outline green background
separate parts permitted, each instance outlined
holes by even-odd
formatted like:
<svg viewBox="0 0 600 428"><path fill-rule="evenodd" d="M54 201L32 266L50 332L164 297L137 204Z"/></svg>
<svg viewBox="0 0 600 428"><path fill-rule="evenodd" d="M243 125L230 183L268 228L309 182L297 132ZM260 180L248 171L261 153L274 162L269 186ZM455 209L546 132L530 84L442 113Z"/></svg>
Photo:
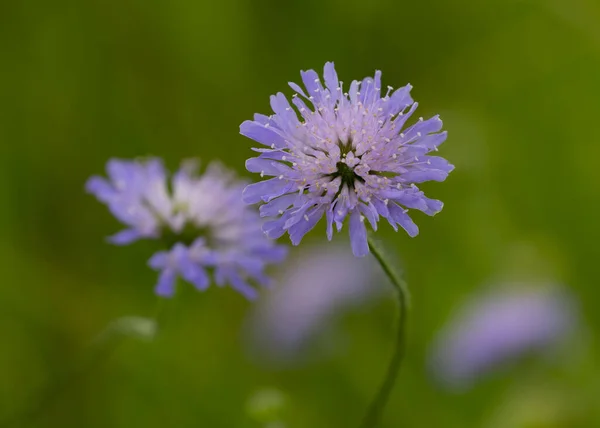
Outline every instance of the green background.
<svg viewBox="0 0 600 428"><path fill-rule="evenodd" d="M300 69L321 69L326 60L334 61L341 80L361 79L376 69L383 70L383 84L397 87L411 82L421 117L440 113L450 136L439 152L457 166L446 182L423 186L429 196L445 201L444 211L434 218L415 214L422 233L414 240L383 225L378 236L402 259L413 296L408 357L383 420L386 427L485 427L492 426L533 428L600 426L597 399L600 395L599 352L595 339L600 325L598 274L600 146L596 128L600 111L600 3L592 0L391 1L258 1L25 0L0 2L0 333L0 421L29 406L61 374L79 364L90 340L111 320L124 315L153 315L157 301L152 292L156 274L146 267L149 249L143 244L120 248L107 245L103 238L121 227L83 188L87 176L102 173L107 158L161 155L172 169L184 158L219 159L249 177L242 167L253 143L238 134L238 125L256 112L269 113L268 95L281 91L291 96L286 81L299 81ZM291 370L270 370L251 363L245 354L241 326L251 305L230 289L212 289L202 295L186 287L178 301L171 306L163 332L155 342L127 341L109 360L54 397L31 427L256 427L243 409L249 396L265 385L281 389L289 398L284 417L289 427L356 427L387 363L392 338L393 302L389 300L347 316L341 328L351 340L345 350L332 358ZM529 361L487 379L469 392L454 395L439 389L426 375L426 356L431 340L459 302L486 284L506 280L559 282L566 285L579 300L584 324L579 345L567 350L560 365ZM325 240L321 229L308 235L307 241ZM522 411L534 420L520 420Z"/></svg>

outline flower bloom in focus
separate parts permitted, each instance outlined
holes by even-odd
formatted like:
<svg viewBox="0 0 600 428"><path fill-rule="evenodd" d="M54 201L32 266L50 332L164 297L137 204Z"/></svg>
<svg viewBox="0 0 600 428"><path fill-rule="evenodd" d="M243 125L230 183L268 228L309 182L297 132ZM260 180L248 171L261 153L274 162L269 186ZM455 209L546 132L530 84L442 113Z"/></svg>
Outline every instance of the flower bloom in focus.
<svg viewBox="0 0 600 428"><path fill-rule="evenodd" d="M261 154L247 161L246 166L249 171L273 178L250 185L244 190L243 199L247 203L265 202L260 208L260 216L277 218L265 223L263 228L270 238L278 238L287 231L294 246L325 215L328 240L332 239L333 225L340 231L345 219L349 216L349 234L354 255L363 256L369 253L365 218L375 231L380 216L384 217L396 231L399 224L412 238L418 234L418 228L408 214L409 209L416 209L432 216L442 209L442 202L427 198L416 184L428 181L443 181L454 167L443 158L429 155L446 139L446 132L441 132L442 122L438 116L425 120L421 117L412 125L404 127L417 107L410 95L411 85L394 90L390 86L383 97L381 90L381 71L376 71L374 78L368 77L361 82L353 81L346 92L334 69L334 63L324 65L324 87L314 70L300 72L306 91L294 83L289 84L296 93L292 98L293 108L282 93L270 97L273 116L255 115L254 121L246 121L239 126L242 134L266 146L255 150Z"/></svg>
<svg viewBox="0 0 600 428"><path fill-rule="evenodd" d="M203 175L197 175L197 164L192 161L184 162L181 168L170 178L166 172L160 159L152 158L141 161L111 159L107 165L108 179L96 176L89 179L85 189L107 205L112 214L125 225L126 229L109 238L110 243L125 245L140 239L161 240L168 249L153 255L149 261L150 267L160 272L158 283L155 290L158 295L168 297L174 294L176 280L179 276L200 290L206 289L211 281L208 270L212 271L214 282L220 286L228 284L248 298L254 298L257 293L252 284L265 285L269 279L262 273L267 264L281 261L285 255L284 248L276 245L264 235L261 229L262 221L257 213L241 202L241 193L246 183L236 180L233 174L218 164L210 164Z"/></svg>
<svg viewBox="0 0 600 428"><path fill-rule="evenodd" d="M247 325L250 350L256 356L258 361L286 365L300 362L316 339L322 339L324 331L330 331L336 317L353 308L359 307L382 295L385 289L382 285L381 271L372 258L356 259L347 246L335 244L330 249L322 246L309 246L296 257L288 260L279 273L280 279L276 288L257 305L253 307ZM330 347L333 341L329 338L325 340ZM339 335L335 334L335 339L339 339Z"/></svg>
<svg viewBox="0 0 600 428"><path fill-rule="evenodd" d="M533 288L525 286L494 290L477 296L460 309L459 313L440 333L432 348L431 359L433 373L437 379L450 388L463 388L470 385L477 378L503 364L535 351L548 351L563 343L573 332L577 323L577 312L575 302L565 291L555 288Z"/></svg>

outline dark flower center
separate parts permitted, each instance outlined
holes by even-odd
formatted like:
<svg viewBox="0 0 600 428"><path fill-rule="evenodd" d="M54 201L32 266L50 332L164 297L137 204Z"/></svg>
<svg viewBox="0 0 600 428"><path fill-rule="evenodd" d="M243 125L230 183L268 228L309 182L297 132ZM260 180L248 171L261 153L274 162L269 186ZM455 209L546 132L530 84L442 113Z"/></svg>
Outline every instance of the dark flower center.
<svg viewBox="0 0 600 428"><path fill-rule="evenodd" d="M356 174L352 168L345 163L340 161L336 163L337 171L328 175L332 180L340 176L342 183L341 181L340 190L346 185L350 188L354 188L354 184L357 180L362 183L364 183L364 179Z"/></svg>

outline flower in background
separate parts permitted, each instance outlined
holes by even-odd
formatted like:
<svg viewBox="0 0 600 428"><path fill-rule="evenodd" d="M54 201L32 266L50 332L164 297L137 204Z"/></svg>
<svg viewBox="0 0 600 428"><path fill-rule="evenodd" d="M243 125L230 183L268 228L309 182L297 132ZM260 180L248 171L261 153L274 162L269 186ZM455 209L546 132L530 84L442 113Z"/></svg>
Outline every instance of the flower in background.
<svg viewBox="0 0 600 428"><path fill-rule="evenodd" d="M381 295L384 289L381 276L376 263L370 259L356 259L347 247L337 245L332 248L320 246L309 247L295 258L288 261L279 276L278 287L257 305L253 307L247 325L251 351L259 356L261 361L272 363L294 363L301 359L311 341L330 326L334 318L350 308L357 307Z"/></svg>
<svg viewBox="0 0 600 428"><path fill-rule="evenodd" d="M431 357L431 365L434 376L448 387L458 389L470 386L477 378L503 364L536 351L550 351L559 347L573 332L577 324L577 309L572 297L565 291L555 287L545 288L519 287L493 289L470 300L440 333L432 348Z"/></svg>
<svg viewBox="0 0 600 428"><path fill-rule="evenodd" d="M193 161L184 162L181 168L170 178L159 158L134 161L114 159L107 163L108 179L97 177L90 178L85 189L107 205L112 214L125 225L126 229L109 238L110 242L119 245L125 245L140 239L161 239L169 249L154 254L149 261L150 267L160 272L158 283L155 290L158 295L167 297L174 295L176 278L181 277L201 291L210 285L209 270L213 272L214 282L220 286L228 284L248 298L254 298L257 293L251 283L264 285L269 281L263 272L267 264L281 261L285 255L285 249L264 236L261 230L262 221L257 213L240 200L245 183L235 179L234 175L219 164L211 163L203 175L197 175L198 165Z"/></svg>
<svg viewBox="0 0 600 428"><path fill-rule="evenodd" d="M334 222L339 232L345 220L349 216L349 231L353 253L358 257L368 254L365 218L376 231L379 216L385 217L396 231L399 224L412 238L418 234L418 228L407 213L409 209L416 209L432 216L442 209L442 202L425 197L416 184L428 181L443 181L454 167L443 158L428 155L446 140L446 132L440 132L443 123L437 115L425 121L421 117L412 126L404 126L417 107L410 95L411 85L394 90L388 86L385 96L381 96L381 71L376 71L374 78L368 77L361 82L353 81L346 92L336 73L333 62L324 66L324 88L317 73L312 70L301 73L306 92L298 85L290 83L291 88L297 92L292 98L293 108L282 93L270 97L273 116L255 115L254 121L246 121L240 125L240 133L268 147L255 149L260 155L247 161L247 169L273 178L250 185L243 191L244 202L251 203L266 202L260 208L261 216L278 217L264 224L263 228L269 237L278 238L287 231L294 246L325 214L328 240L332 238Z"/></svg>

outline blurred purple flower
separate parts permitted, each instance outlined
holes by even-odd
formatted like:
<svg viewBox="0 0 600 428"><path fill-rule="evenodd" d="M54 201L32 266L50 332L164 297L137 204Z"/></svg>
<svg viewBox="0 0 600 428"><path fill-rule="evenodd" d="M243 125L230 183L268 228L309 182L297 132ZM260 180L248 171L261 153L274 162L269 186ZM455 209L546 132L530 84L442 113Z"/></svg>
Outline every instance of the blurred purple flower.
<svg viewBox="0 0 600 428"><path fill-rule="evenodd" d="M470 386L477 378L503 364L536 351L549 351L559 346L574 330L577 323L577 309L573 298L563 290L555 288L534 288L525 286L495 289L476 296L468 302L440 333L432 348L431 357L431 366L434 376L448 387L460 389Z"/></svg>
<svg viewBox="0 0 600 428"><path fill-rule="evenodd" d="M275 363L295 362L303 357L302 353L316 336L331 325L334 318L350 308L359 306L382 294L384 287L380 285L382 280L379 269L372 259L356 259L347 247L337 245L332 248L320 246L310 247L295 259L288 260L285 270L280 272L281 284L261 302L253 308L247 324L252 352L259 354L260 359Z"/></svg>
<svg viewBox="0 0 600 428"><path fill-rule="evenodd" d="M116 245L125 245L142 238L163 240L170 250L156 253L149 261L150 267L161 272L155 292L166 297L174 295L176 278L180 276L200 290L206 289L211 282L207 270L213 270L215 283L221 286L227 283L248 298L255 298L257 293L250 283L265 285L268 281L263 272L266 264L281 261L285 255L285 249L264 236L261 230L262 221L256 212L245 205L241 200L241 194L245 183L235 179L234 175L218 164L211 164L203 175L197 175L198 164L188 160L170 179L160 159L152 158L142 161L110 160L107 165L108 179L97 177L90 178L85 188L106 205L115 217L128 227L108 239Z"/></svg>
<svg viewBox="0 0 600 428"><path fill-rule="evenodd" d="M270 98L274 116L255 115L254 121L246 121L240 125L240 133L268 147L255 150L261 154L246 161L247 170L275 178L249 185L244 191L244 202L251 203L266 202L260 208L261 216L278 216L263 227L269 238L280 238L287 230L294 246L325 214L328 240L332 238L334 222L339 232L348 215L351 244L354 255L361 256L368 254L365 218L376 231L379 216L385 217L396 231L398 223L412 238L418 234L418 228L407 214L408 209L416 209L432 216L442 209L442 202L425 197L415 184L427 181L443 181L454 167L441 157L429 156L446 138L446 132L441 132L442 122L437 115L425 121L422 117L414 124L404 129L405 124L417 107L410 95L411 85L394 90L389 85L385 96L381 97L381 72L376 70L374 78L368 77L361 82L352 81L346 94L332 62L327 62L324 68L325 88L314 70L300 72L306 91L292 82L290 87L297 92L292 99L296 111L281 92Z"/></svg>

